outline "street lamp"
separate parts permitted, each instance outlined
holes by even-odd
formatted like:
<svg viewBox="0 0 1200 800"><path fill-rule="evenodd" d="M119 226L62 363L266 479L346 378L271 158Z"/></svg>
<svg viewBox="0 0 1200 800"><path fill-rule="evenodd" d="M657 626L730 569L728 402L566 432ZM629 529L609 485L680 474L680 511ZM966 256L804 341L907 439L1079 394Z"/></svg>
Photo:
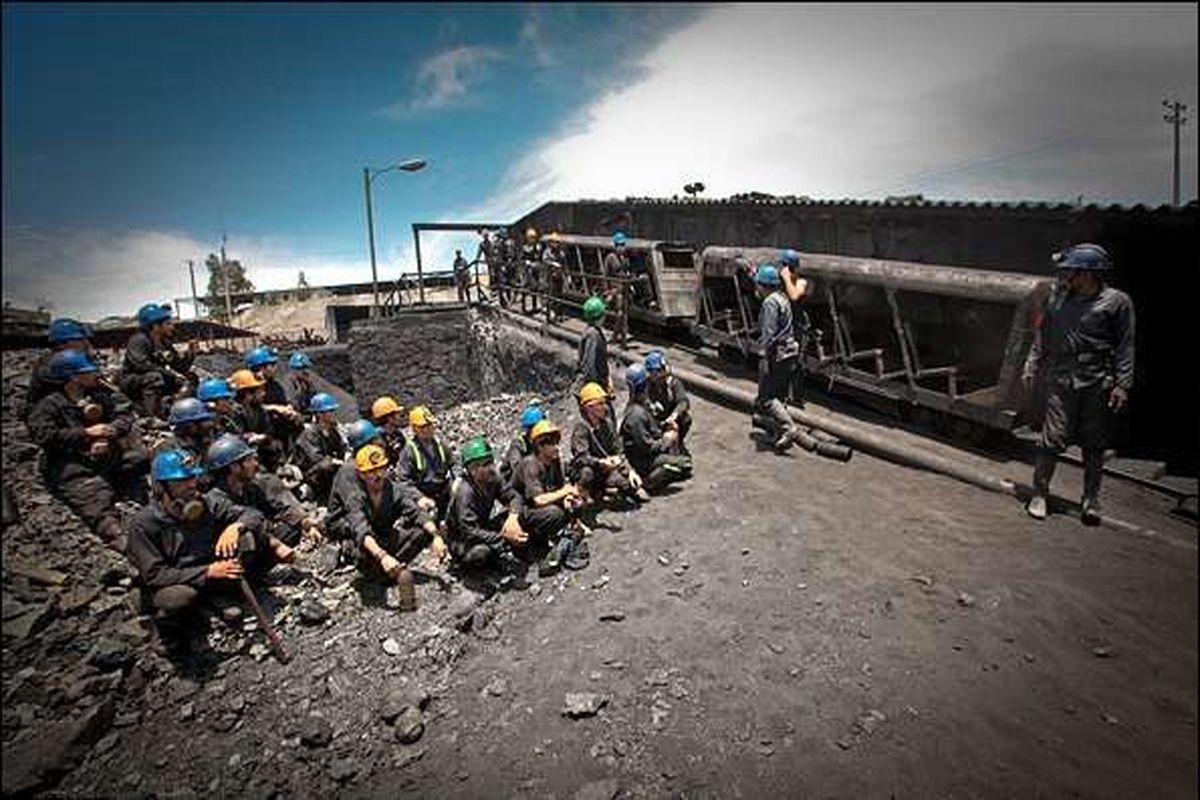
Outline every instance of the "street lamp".
<svg viewBox="0 0 1200 800"><path fill-rule="evenodd" d="M379 296L373 226L373 216L371 196L371 183L378 176L392 170L399 170L407 172L416 172L426 167L426 161L422 159L409 159L387 167L374 170L368 167L363 167L363 177L368 229L369 249L372 273L373 303L371 311L371 317L376 319L379 315Z"/></svg>

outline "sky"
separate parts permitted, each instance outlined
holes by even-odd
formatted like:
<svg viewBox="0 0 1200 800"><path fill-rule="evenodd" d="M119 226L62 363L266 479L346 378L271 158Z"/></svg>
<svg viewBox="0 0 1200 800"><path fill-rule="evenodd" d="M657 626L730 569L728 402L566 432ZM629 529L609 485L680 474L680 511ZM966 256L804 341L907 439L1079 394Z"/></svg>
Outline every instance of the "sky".
<svg viewBox="0 0 1200 800"><path fill-rule="evenodd" d="M1181 157L1184 201L1196 197L1197 5L1143 4L447 5L65 5L6 3L3 8L3 294L6 301L92 319L189 294L186 260L195 260L202 294L207 278L201 265L227 235L227 254L242 261L258 288L294 287L301 269L311 285L370 280L362 172L419 156L429 165L418 173L382 173L371 183L380 280L415 270L410 225L417 221L510 221L550 200L676 195L687 182L702 180L709 198L750 191L866 200L913 193L939 199L1163 204L1170 201L1171 131L1160 103L1168 95L1189 105ZM422 236L426 268L447 268L456 246L473 255L473 237Z"/></svg>

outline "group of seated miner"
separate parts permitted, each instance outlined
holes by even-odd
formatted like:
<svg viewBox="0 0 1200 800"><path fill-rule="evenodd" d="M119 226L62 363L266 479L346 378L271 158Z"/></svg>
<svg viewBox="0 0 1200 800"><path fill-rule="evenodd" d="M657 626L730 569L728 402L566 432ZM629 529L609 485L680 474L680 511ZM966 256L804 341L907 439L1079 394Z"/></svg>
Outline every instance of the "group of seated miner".
<svg viewBox="0 0 1200 800"><path fill-rule="evenodd" d="M180 350L173 345L174 323L169 306L143 305L116 377L103 378L85 324L57 318L49 327L50 350L35 363L26 410L26 426L41 449L40 467L48 488L110 545L125 553L140 576L144 609L154 617L160 642L186 637L197 612L238 594L240 579L259 580L275 563L291 561L322 537L338 542L341 561L355 564L365 579L398 584L402 610L415 608L414 572L476 574L496 589L517 583L534 564L541 576L588 565L587 537L598 510L614 504L631 509L649 500L651 492L691 476L692 462L684 441L691 424L687 393L657 350L625 370L628 401L618 426L603 323L607 308L599 297L584 307L588 328L580 343L575 385L581 419L570 428L568 452L560 452L563 431L535 402L513 421L514 435L500 458L482 435L468 440L455 458L438 437L437 421L426 405L406 409L391 395L373 399L369 416L341 426L337 398L315 389L310 357L301 351L290 354L287 385L276 376L280 356L264 345L245 352L245 366L228 376L199 378L193 369L195 342ZM132 503L137 512L121 514L117 502Z"/></svg>

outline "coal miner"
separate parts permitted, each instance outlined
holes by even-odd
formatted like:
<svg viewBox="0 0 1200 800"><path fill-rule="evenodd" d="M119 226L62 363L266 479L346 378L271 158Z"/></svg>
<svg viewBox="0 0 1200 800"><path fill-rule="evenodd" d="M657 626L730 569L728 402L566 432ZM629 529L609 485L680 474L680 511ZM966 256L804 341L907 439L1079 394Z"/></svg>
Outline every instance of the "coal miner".
<svg viewBox="0 0 1200 800"><path fill-rule="evenodd" d="M775 437L774 447L777 452L784 452L793 445L800 428L792 421L784 402L788 395L799 356L799 346L794 334L791 302L781 288L781 280L778 269L773 264L759 264L755 274L756 290L762 301L759 319L759 346L761 351L758 372L758 390L755 402L756 421L765 424Z"/></svg>
<svg viewBox="0 0 1200 800"><path fill-rule="evenodd" d="M281 442L285 453L291 449L297 437L304 428L304 421L302 413L293 408L286 389L276 376L278 367L278 356L271 348L260 346L248 351L244 357L247 367L263 381L263 397L262 406L270 415L272 435Z"/></svg>
<svg viewBox="0 0 1200 800"><path fill-rule="evenodd" d="M533 452L522 460L513 477L512 488L519 500L519 522L529 537L528 546L531 553L545 553L539 568L539 575L545 577L557 573L561 565L574 570L586 568L589 560L588 548L582 538L583 530L577 525L572 525L583 502L579 488L566 481L559 453L561 431L552 421L544 419L534 425L530 433Z"/></svg>
<svg viewBox="0 0 1200 800"><path fill-rule="evenodd" d="M500 247L494 238L491 231L485 229L480 232L481 239L476 256L477 261L482 260L487 264L488 278L488 295L494 295L497 286L502 282L501 261ZM478 287L480 302L485 299L482 287Z"/></svg>
<svg viewBox="0 0 1200 800"><path fill-rule="evenodd" d="M596 383L610 395L613 390L613 384L610 372L606 338L602 328L607 310L607 306L604 300L597 296L591 296L584 302L582 309L582 314L587 326L579 342L575 382L576 391L586 383Z"/></svg>
<svg viewBox="0 0 1200 800"><path fill-rule="evenodd" d="M289 359L289 367L291 371L291 383L290 402L293 409L302 414L307 412L312 396L318 392L312 381L311 370L313 366L311 359L306 353L299 351L292 353Z"/></svg>
<svg viewBox="0 0 1200 800"><path fill-rule="evenodd" d="M798 407L803 408L805 401L805 383L806 371L803 355L807 345L810 320L804 301L808 293L809 283L799 273L799 253L792 249L786 249L780 252L780 276L783 288L792 306L793 330L794 336L799 346L800 355L797 359L792 382L792 400Z"/></svg>
<svg viewBox="0 0 1200 800"><path fill-rule="evenodd" d="M1109 441L1115 415L1126 409L1134 378L1134 305L1129 295L1105 284L1104 276L1112 261L1102 246L1081 243L1053 256L1061 278L1036 326L1034 341L1024 365L1023 379L1027 386L1044 381L1046 404L1033 478L1034 493L1026 508L1036 520L1046 518L1050 482L1056 466L1056 456L1071 443L1079 443L1085 467L1081 517L1084 524L1099 524L1101 516L1098 498L1104 450Z"/></svg>
<svg viewBox="0 0 1200 800"><path fill-rule="evenodd" d="M633 286L628 287L623 281L631 277L630 262L625 250L627 238L623 232L617 231L612 236L613 250L606 255L603 262L604 275L612 281L607 284L605 299L616 315L614 334L618 342L624 343L628 335L626 308L626 294L632 292Z"/></svg>
<svg viewBox="0 0 1200 800"><path fill-rule="evenodd" d="M266 471L275 472L286 458L286 445L277 437L270 413L264 404L265 396L265 381L248 369L234 371L228 380L236 393L237 404L234 416L235 423L249 444L257 448L261 464Z"/></svg>
<svg viewBox="0 0 1200 800"><path fill-rule="evenodd" d="M565 257L556 232L551 232L547 237L547 241L542 253L543 273L545 280L548 297L546 303L546 318L548 322L557 322L561 317L561 310L560 305L565 286Z"/></svg>
<svg viewBox="0 0 1200 800"><path fill-rule="evenodd" d="M145 499L144 486L148 457L136 428L130 402L124 395L100 384L98 367L81 350L64 350L55 354L50 363L52 378L60 384L55 391L41 398L30 412L27 424L32 441L41 447L40 466L47 487L105 541L120 548L121 524L115 504L119 495L141 501Z"/></svg>
<svg viewBox="0 0 1200 800"><path fill-rule="evenodd" d="M499 473L504 486L510 487L516 470L524 458L532 452L532 446L529 437L530 432L534 426L545 418L545 414L541 406L531 402L523 411L520 420L521 430L514 435L499 465Z"/></svg>
<svg viewBox="0 0 1200 800"><path fill-rule="evenodd" d="M408 438L405 432L407 421L404 408L393 396L385 395L376 399L371 405L371 417L376 426L380 429L390 463L395 464L399 462L402 453L408 446Z"/></svg>
<svg viewBox="0 0 1200 800"><path fill-rule="evenodd" d="M326 529L331 539L340 542L340 560L346 564L353 564L357 559L358 549L354 542L352 533L343 523L348 511L361 503L364 490L355 462L356 455L368 445L376 445L387 450L382 431L369 420L359 419L347 426L344 434L349 450L349 458L335 471L327 506ZM389 472L394 471L395 464L389 459Z"/></svg>
<svg viewBox="0 0 1200 800"><path fill-rule="evenodd" d="M511 493L505 493L501 480L496 470L492 451L483 437L475 437L462 448L461 457L464 469L464 476L454 481L447 516L447 545L455 561L470 569L498 569L509 577L519 574L522 564L516 553L524 551L530 539L519 522L519 506L514 502ZM502 497L510 501L504 505Z"/></svg>
<svg viewBox="0 0 1200 800"><path fill-rule="evenodd" d="M60 318L52 321L48 331L48 340L51 349L40 356L33 364L24 413L26 419L33 407L41 398L55 391L61 386L60 382L54 379L49 363L56 353L68 350L76 350L84 353L94 360L90 339L91 331L86 325L70 318Z"/></svg>
<svg viewBox="0 0 1200 800"><path fill-rule="evenodd" d="M322 537L319 526L277 476L259 473L257 453L239 435L225 434L212 443L206 453L204 462L212 487L207 494L211 503L218 498L232 504L252 508L264 516L269 535L290 546L296 546L304 536L317 541Z"/></svg>
<svg viewBox="0 0 1200 800"><path fill-rule="evenodd" d="M203 469L190 463L182 451L166 451L155 456L151 469L154 490L151 501L127 525L127 556L139 573L144 599L154 611L157 630L167 648L180 644L184 632L191 627L201 599L222 609L227 618L241 617L235 602L239 579L261 575L278 561L289 561L295 555L291 548L266 533L261 513L253 509L228 502L221 494L202 495L196 482Z"/></svg>
<svg viewBox="0 0 1200 800"><path fill-rule="evenodd" d="M691 458L679 452L679 434L675 429L662 430L648 407L648 374L644 365L635 363L626 368L625 376L629 397L620 429L624 451L630 464L643 479L646 491L653 492L670 484L689 479L692 475L693 467Z"/></svg>
<svg viewBox="0 0 1200 800"><path fill-rule="evenodd" d="M449 499L450 472L452 465L448 454L436 435L436 420L426 406L416 406L410 411L409 422L413 435L408 441L401 455L397 470L397 478L419 493L418 505L435 523L444 519Z"/></svg>
<svg viewBox="0 0 1200 800"><path fill-rule="evenodd" d="M214 415L213 425L215 434L232 433L241 434L242 430L238 418L238 409L235 402L236 395L233 388L226 379L217 377L202 380L197 389L197 398L204 403Z"/></svg>
<svg viewBox="0 0 1200 800"><path fill-rule="evenodd" d="M527 293L542 291L541 273L543 268L542 259L542 250L537 229L530 227L525 232L525 240L521 250L521 285L528 291L521 294L522 313L538 312L539 297L535 294Z"/></svg>
<svg viewBox="0 0 1200 800"><path fill-rule="evenodd" d="M171 432L154 450L154 454L167 450L183 450L198 464L202 461L207 448L215 438L215 414L199 398L187 397L175 401L171 406L168 417Z"/></svg>
<svg viewBox="0 0 1200 800"><path fill-rule="evenodd" d="M646 389L647 406L655 421L669 430L676 432L679 453L687 454L686 437L691 427L692 421L689 396L683 382L673 375L661 350L656 349L649 352L643 361L648 378Z"/></svg>
<svg viewBox="0 0 1200 800"><path fill-rule="evenodd" d="M440 560L446 554L446 544L439 536L430 533L429 527L411 524L417 515L413 500L404 486L398 484L387 474L388 461L384 448L372 444L361 448L355 457L355 467L361 491L344 498L331 499L329 523L331 531L337 527L340 537L354 542L359 569L364 575L377 581L394 582L400 587L401 609L407 611L416 609L415 587L409 565L428 546L432 545L435 557Z"/></svg>
<svg viewBox="0 0 1200 800"><path fill-rule="evenodd" d="M470 274L470 266L460 250L455 250L455 257L452 268L457 294L457 298L459 302L469 302Z"/></svg>
<svg viewBox="0 0 1200 800"><path fill-rule="evenodd" d="M582 418L572 430L569 475L591 501L598 503L603 500L609 490L627 501L639 504L650 499L641 483L641 479L625 459L619 434L611 419L608 394L598 383L590 382L583 386L578 395Z"/></svg>
<svg viewBox="0 0 1200 800"><path fill-rule="evenodd" d="M196 339L189 341L186 352L181 353L173 347L174 323L170 306L150 303L141 307L136 315L140 330L130 337L124 353L120 386L123 392L143 409L144 413L153 418L162 418L164 414L163 399L177 394L186 393L196 381L191 371L196 349Z"/></svg>
<svg viewBox="0 0 1200 800"><path fill-rule="evenodd" d="M313 424L305 429L297 439L292 454L292 460L301 471L304 480L311 489L313 501L320 505L327 505L335 473L345 461L347 445L339 430L336 413L340 406L332 395L323 392L313 395L309 409L313 416Z"/></svg>

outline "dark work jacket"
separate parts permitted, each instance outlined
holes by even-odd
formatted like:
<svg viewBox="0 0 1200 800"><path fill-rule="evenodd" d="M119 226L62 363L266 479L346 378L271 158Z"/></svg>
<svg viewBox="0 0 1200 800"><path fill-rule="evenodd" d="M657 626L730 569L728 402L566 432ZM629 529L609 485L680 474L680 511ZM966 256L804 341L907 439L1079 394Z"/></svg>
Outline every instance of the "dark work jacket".
<svg viewBox="0 0 1200 800"><path fill-rule="evenodd" d="M496 503L501 498L501 485L497 483L487 487L477 486L468 475L453 482L446 520L447 531L446 540L452 554L459 558L473 546L483 544L494 546L502 541L500 530L508 512Z"/></svg>
<svg viewBox="0 0 1200 800"><path fill-rule="evenodd" d="M621 455L623 451L621 440L609 419L605 418L597 428L592 428L586 420L581 420L573 427L570 445L571 453L571 473L577 476L584 466L599 470L598 460L613 455Z"/></svg>
<svg viewBox="0 0 1200 800"><path fill-rule="evenodd" d="M304 430L296 441L292 456L294 462L301 470L306 481L311 484L331 479L333 474L346 458L347 445L336 427L327 432L315 424Z"/></svg>
<svg viewBox="0 0 1200 800"><path fill-rule="evenodd" d="M111 456L98 463L88 456L87 451L91 441L85 431L87 424L84 420L83 407L88 400L78 403L69 399L62 388L42 398L30 412L27 425L32 441L42 448L41 463L43 474L49 482L56 482L79 474L96 471L104 472L120 463L121 451L119 440L129 436L134 421L129 401L123 394L99 387L91 391L87 398L101 406L104 411L100 422L111 424L116 435L110 442Z"/></svg>
<svg viewBox="0 0 1200 800"><path fill-rule="evenodd" d="M589 325L579 342L578 358L576 370L577 376L577 382L580 387L589 382L595 382L607 391L610 376L607 352L607 344L603 331L595 325Z"/></svg>
<svg viewBox="0 0 1200 800"><path fill-rule="evenodd" d="M1134 376L1134 338L1135 320L1132 300L1122 291L1105 286L1093 297L1087 298L1055 292L1051 296L1044 314L1036 327L1034 341L1026 360L1024 374L1030 377L1043 373L1053 380L1070 384L1075 388L1083 388L1107 379L1128 391L1132 388Z"/></svg>
<svg viewBox="0 0 1200 800"><path fill-rule="evenodd" d="M783 292L778 290L773 292L764 299L760 312L759 323L760 330L758 343L763 355L771 364L798 356L799 348L794 334L791 302Z"/></svg>
<svg viewBox="0 0 1200 800"><path fill-rule="evenodd" d="M413 524L417 518L418 511L406 488L389 479L384 482L382 498L378 509L373 507L366 489L356 472L349 473L351 477L347 479L344 472L339 472L335 477L328 507L327 526L334 538L352 540L360 549L366 536L371 535L382 543L387 541L390 532L398 522L409 525Z"/></svg>
<svg viewBox="0 0 1200 800"><path fill-rule="evenodd" d="M24 413L26 419L34 406L42 398L62 388L63 382L55 379L50 370L50 361L59 350L50 350L38 357L31 368L31 375Z"/></svg>
<svg viewBox="0 0 1200 800"><path fill-rule="evenodd" d="M398 429L393 433L387 431L381 428L384 448L388 457L389 464L393 465L393 469L398 465L403 453L407 447L408 443L408 438L402 429Z"/></svg>
<svg viewBox="0 0 1200 800"><path fill-rule="evenodd" d="M190 523L171 518L161 507L157 499L141 509L127 526L127 556L138 571L144 585L151 590L182 584L199 588L205 584L207 566L216 559L214 549L219 535L228 525L238 522L250 531L261 531L263 516L256 510L231 503L223 497L211 493L205 497L208 511L198 520Z"/></svg>
<svg viewBox="0 0 1200 800"><path fill-rule="evenodd" d="M513 437L501 461L497 466L503 485L511 487L517 469L524 458L531 453L531 447L523 431Z"/></svg>
<svg viewBox="0 0 1200 800"><path fill-rule="evenodd" d="M164 343L161 347L154 344L147 332L139 331L131 336L126 346L123 359L122 369L124 374L141 374L159 371L167 368L183 374L187 373L191 368L194 358L192 354L177 351L170 343Z"/></svg>
<svg viewBox="0 0 1200 800"><path fill-rule="evenodd" d="M304 383L297 379L296 374L293 372L292 381L292 387L290 403L296 410L302 414L308 414L310 402L313 395L317 392L311 381Z"/></svg>
<svg viewBox="0 0 1200 800"><path fill-rule="evenodd" d="M630 464L641 475L649 474L656 456L667 453L668 449L662 444L662 429L649 410L643 403L631 401L626 409L621 425L621 436L625 453Z"/></svg>
<svg viewBox="0 0 1200 800"><path fill-rule="evenodd" d="M513 476L512 491L516 499L527 509L534 509L533 499L540 495L560 489L566 484L561 459L556 459L548 465L542 463L534 453L523 458Z"/></svg>
<svg viewBox="0 0 1200 800"><path fill-rule="evenodd" d="M271 414L261 406L254 406L244 403L239 403L235 408L234 421L240 428L242 433L254 433L272 435Z"/></svg>
<svg viewBox="0 0 1200 800"><path fill-rule="evenodd" d="M267 520L298 526L307 518L304 509L289 491L281 487L282 491L269 491L264 481L264 476L259 474L245 484L241 495L235 494L226 481L218 481L205 495L210 502L217 500L251 508L257 511Z"/></svg>
<svg viewBox="0 0 1200 800"><path fill-rule="evenodd" d="M682 381L668 372L662 384L647 381L647 390L648 406L655 419L661 423L674 413L678 417L688 412L690 408L690 400Z"/></svg>
<svg viewBox="0 0 1200 800"><path fill-rule="evenodd" d="M426 496L435 498L448 490L451 466L450 459L440 441L435 438L431 447L426 445L414 436L408 440L407 445L402 452L397 467L397 477Z"/></svg>

